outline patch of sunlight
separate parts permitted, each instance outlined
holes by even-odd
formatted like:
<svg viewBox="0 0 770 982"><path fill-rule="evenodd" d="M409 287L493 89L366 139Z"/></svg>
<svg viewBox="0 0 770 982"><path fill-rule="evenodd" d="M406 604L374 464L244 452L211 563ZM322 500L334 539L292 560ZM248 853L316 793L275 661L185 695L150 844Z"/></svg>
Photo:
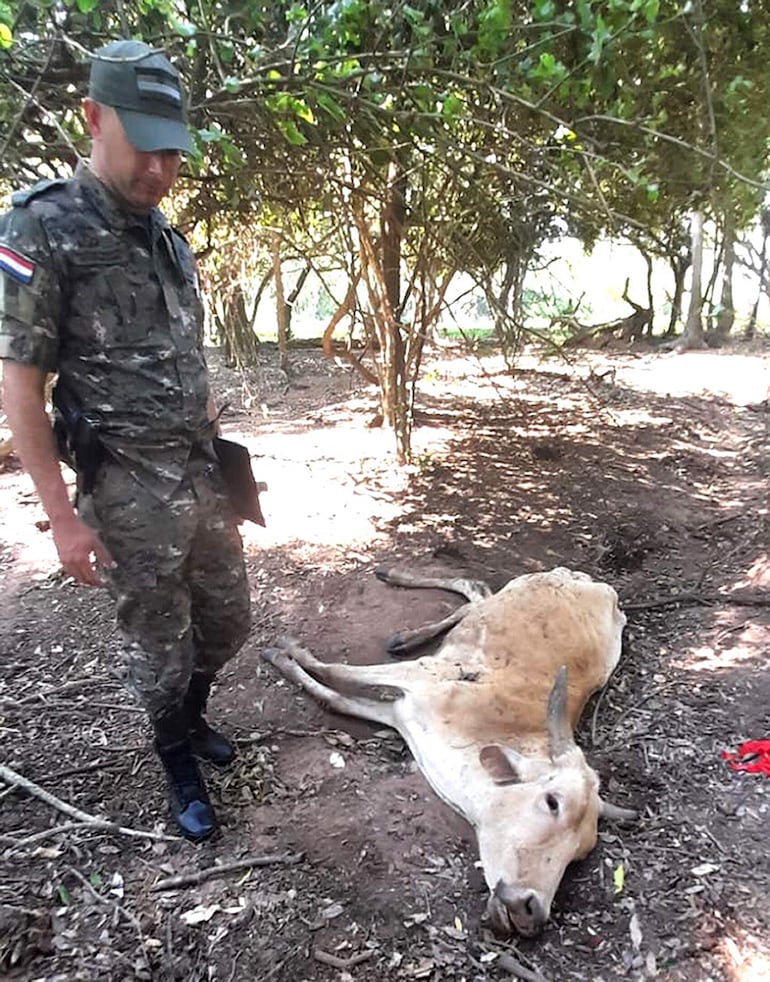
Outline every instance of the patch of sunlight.
<svg viewBox="0 0 770 982"><path fill-rule="evenodd" d="M733 354L723 350L648 355L630 359L624 363L619 359L613 363L616 371L616 383L666 396L699 395L705 393L720 394L738 406L761 402L766 397L770 388L770 360L766 356Z"/></svg>
<svg viewBox="0 0 770 982"><path fill-rule="evenodd" d="M231 435L247 445L253 456L252 465L256 480L267 483L268 490L259 497L267 524L265 529L246 522L240 529L248 552L300 541L317 546L336 546L365 552L380 545L387 537L389 524L403 515L402 497L419 468L398 466L395 460L392 434L386 429L370 429L363 422L357 425L321 427L299 423L289 435L279 432ZM430 427L423 441L417 433L413 442L414 457L440 461L453 434L450 429Z"/></svg>
<svg viewBox="0 0 770 982"><path fill-rule="evenodd" d="M735 928L733 935L725 935L719 942L719 948L724 958L727 977L731 982L770 982L770 953L758 938Z"/></svg>
<svg viewBox="0 0 770 982"><path fill-rule="evenodd" d="M34 580L43 580L59 570L60 566L52 535L49 531L45 513L36 495L30 478L22 471L10 478L0 505L0 524L3 528L2 537L2 547L13 559L14 570L23 572Z"/></svg>
<svg viewBox="0 0 770 982"><path fill-rule="evenodd" d="M554 509L548 512L541 512L530 509L523 509L519 516L520 522L537 528L543 531L551 531L554 527L556 520L571 513L563 509Z"/></svg>
<svg viewBox="0 0 770 982"><path fill-rule="evenodd" d="M669 416L658 415L653 412L642 409L623 409L612 406L612 414L617 423L623 426L667 426L673 423L673 418Z"/></svg>
<svg viewBox="0 0 770 982"><path fill-rule="evenodd" d="M678 666L689 671L699 671L710 672L738 667L750 661L758 659L762 651L763 633L757 624L742 623L736 629L727 629L718 636L718 640L724 640L730 647L702 645L689 649L686 656L678 660ZM733 630L740 632L740 638L733 637Z"/></svg>
<svg viewBox="0 0 770 982"><path fill-rule="evenodd" d="M766 589L770 588L770 553L762 552L749 567L744 578L740 579L735 585L737 588L760 589Z"/></svg>
<svg viewBox="0 0 770 982"><path fill-rule="evenodd" d="M17 571L23 570L28 572L33 580L42 580L59 570L60 566L52 535L47 531L40 531L33 522L14 525L12 532L4 533L5 542L13 547L15 567Z"/></svg>
<svg viewBox="0 0 770 982"><path fill-rule="evenodd" d="M736 460L741 459L742 454L736 451L720 449L715 447L710 448L706 447L700 447L693 444L688 444L687 447L695 449L702 454L717 459L731 459Z"/></svg>

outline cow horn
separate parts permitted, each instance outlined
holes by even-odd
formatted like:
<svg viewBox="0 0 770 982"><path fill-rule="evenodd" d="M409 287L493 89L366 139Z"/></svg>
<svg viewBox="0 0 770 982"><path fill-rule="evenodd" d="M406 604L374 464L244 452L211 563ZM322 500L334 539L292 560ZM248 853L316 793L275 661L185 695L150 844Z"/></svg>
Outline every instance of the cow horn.
<svg viewBox="0 0 770 982"><path fill-rule="evenodd" d="M552 760L562 755L574 745L574 738L567 714L567 671L566 666L562 666L557 673L556 677L548 698L547 709L547 726L549 742L549 754Z"/></svg>
<svg viewBox="0 0 770 982"><path fill-rule="evenodd" d="M599 798L599 813L600 817L613 821L633 821L639 818L637 810L623 808L607 802Z"/></svg>

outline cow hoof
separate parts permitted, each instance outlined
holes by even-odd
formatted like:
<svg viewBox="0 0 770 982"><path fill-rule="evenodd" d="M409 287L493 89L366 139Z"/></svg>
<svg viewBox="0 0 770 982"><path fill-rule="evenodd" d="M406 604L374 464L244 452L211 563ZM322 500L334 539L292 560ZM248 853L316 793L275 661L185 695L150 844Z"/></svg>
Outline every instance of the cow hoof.
<svg viewBox="0 0 770 982"><path fill-rule="evenodd" d="M272 647L270 648L262 649L260 653L262 658L272 665L276 665L281 659L286 657L286 652L276 647Z"/></svg>
<svg viewBox="0 0 770 982"><path fill-rule="evenodd" d="M400 631L387 639L385 643L385 647L388 654L393 657L403 657L409 654L412 649L408 647L402 637Z"/></svg>

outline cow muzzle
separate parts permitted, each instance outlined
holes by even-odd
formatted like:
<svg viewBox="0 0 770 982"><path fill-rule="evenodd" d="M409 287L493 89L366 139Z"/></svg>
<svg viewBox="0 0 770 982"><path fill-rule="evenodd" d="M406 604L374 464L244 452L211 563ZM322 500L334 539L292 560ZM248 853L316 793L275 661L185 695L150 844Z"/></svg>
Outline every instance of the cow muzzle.
<svg viewBox="0 0 770 982"><path fill-rule="evenodd" d="M548 917L548 912L540 897L534 890L523 887L512 887L499 880L488 901L486 913L494 933L501 937L508 937L516 932L525 937L534 937L540 933Z"/></svg>

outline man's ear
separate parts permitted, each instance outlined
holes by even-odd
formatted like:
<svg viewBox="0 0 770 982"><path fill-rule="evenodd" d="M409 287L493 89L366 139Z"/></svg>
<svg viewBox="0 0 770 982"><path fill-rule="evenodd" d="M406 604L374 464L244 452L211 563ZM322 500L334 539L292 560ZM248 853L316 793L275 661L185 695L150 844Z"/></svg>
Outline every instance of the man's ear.
<svg viewBox="0 0 770 982"><path fill-rule="evenodd" d="M85 98L82 104L84 116L89 134L93 140L101 136L102 128L102 105L89 98Z"/></svg>

